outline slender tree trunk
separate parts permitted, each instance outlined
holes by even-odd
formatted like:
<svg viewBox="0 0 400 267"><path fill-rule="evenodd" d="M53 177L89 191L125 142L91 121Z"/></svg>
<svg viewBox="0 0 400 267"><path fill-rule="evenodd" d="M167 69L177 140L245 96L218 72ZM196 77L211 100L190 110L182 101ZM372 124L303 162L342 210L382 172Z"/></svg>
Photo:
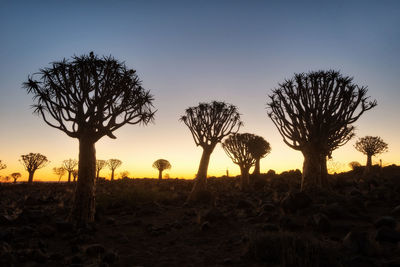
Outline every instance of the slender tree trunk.
<svg viewBox="0 0 400 267"><path fill-rule="evenodd" d="M370 173L372 165L372 155L368 154L367 155L367 161L365 171L366 174Z"/></svg>
<svg viewBox="0 0 400 267"><path fill-rule="evenodd" d="M199 192L207 190L207 174L210 157L213 150L213 148L203 148L203 151L198 170L194 183L191 193L189 194L188 201L195 200Z"/></svg>
<svg viewBox="0 0 400 267"><path fill-rule="evenodd" d="M257 158L255 163L254 172L253 170L253 175L259 175L260 173L260 158Z"/></svg>
<svg viewBox="0 0 400 267"><path fill-rule="evenodd" d="M111 180L112 182L114 179L114 171L116 170L112 169Z"/></svg>
<svg viewBox="0 0 400 267"><path fill-rule="evenodd" d="M163 170L159 170L159 176L158 177L160 181L162 178L162 174Z"/></svg>
<svg viewBox="0 0 400 267"><path fill-rule="evenodd" d="M96 174L96 184L99 180L99 177L100 169L97 169Z"/></svg>
<svg viewBox="0 0 400 267"><path fill-rule="evenodd" d="M18 179L14 179L14 182L12 183L16 184L17 180Z"/></svg>
<svg viewBox="0 0 400 267"><path fill-rule="evenodd" d="M318 149L312 147L302 151L304 157L302 177L301 186L301 191L307 190L313 188L321 186L321 157L319 152Z"/></svg>
<svg viewBox="0 0 400 267"><path fill-rule="evenodd" d="M249 187L249 168L240 167L241 171L241 190L243 191L248 189Z"/></svg>
<svg viewBox="0 0 400 267"><path fill-rule="evenodd" d="M33 179L34 173L36 171L29 171L28 183L31 184L33 183Z"/></svg>
<svg viewBox="0 0 400 267"><path fill-rule="evenodd" d="M71 171L68 171L68 183L72 182L71 181Z"/></svg>
<svg viewBox="0 0 400 267"><path fill-rule="evenodd" d="M79 141L79 161L78 176L73 207L71 212L70 219L78 226L84 226L89 223L94 221L95 209L95 168L96 164L95 147L95 143L90 136L83 136Z"/></svg>

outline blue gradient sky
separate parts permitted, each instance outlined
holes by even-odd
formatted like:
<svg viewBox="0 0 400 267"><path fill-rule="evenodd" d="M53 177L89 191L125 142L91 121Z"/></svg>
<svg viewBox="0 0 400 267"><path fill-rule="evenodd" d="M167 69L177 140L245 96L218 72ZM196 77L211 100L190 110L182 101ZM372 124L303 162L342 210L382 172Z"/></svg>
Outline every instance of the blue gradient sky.
<svg viewBox="0 0 400 267"><path fill-rule="evenodd" d="M2 1L0 5L0 93L0 159L9 166L0 172L3 176L19 170L26 180L26 173L18 162L19 155L37 151L48 156L52 164L35 174L38 179L57 179L50 169L60 165L62 160L78 157L78 142L61 132L46 125L39 117L32 115L31 98L21 87L27 76L54 61L92 51L100 55L112 55L138 71L145 88L150 89L156 99L154 103L157 111L155 124L145 127L127 125L116 132L117 140L111 140L105 137L97 143L97 158L120 158L124 163L118 171L128 170L133 177L155 177L158 173L151 167L153 160L166 157L171 163L170 176L192 178L197 170L202 149L196 148L188 129L178 120L187 107L196 105L201 101L221 100L237 105L245 123L241 131L261 135L271 143L272 151L261 163L262 172L271 169L280 171L302 167L302 154L287 147L265 111L267 96L278 83L298 72L332 68L352 77L357 84L368 86L370 96L378 100L378 106L364 115L356 124L358 136L379 135L389 144L389 152L377 157L387 164L400 162L399 120L400 78L400 2L395 1L158 1ZM238 174L239 170L227 157L219 146L211 157L209 175L222 175L228 167L231 174ZM352 159L364 163L365 157L353 148L355 139L333 153L334 161L345 168ZM108 176L108 170L102 174Z"/></svg>

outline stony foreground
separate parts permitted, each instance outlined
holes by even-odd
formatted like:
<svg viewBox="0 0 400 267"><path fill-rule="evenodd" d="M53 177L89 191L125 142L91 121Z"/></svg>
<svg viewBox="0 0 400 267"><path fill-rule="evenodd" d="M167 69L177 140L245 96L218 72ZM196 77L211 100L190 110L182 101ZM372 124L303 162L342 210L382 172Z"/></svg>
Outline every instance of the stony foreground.
<svg viewBox="0 0 400 267"><path fill-rule="evenodd" d="M254 191L240 192L237 187L237 178L219 178L209 179L210 194L205 194L199 203L184 204L192 185L192 181L170 179L159 182L151 179L125 179L112 182L102 180L97 186L97 207L96 222L88 228L76 229L66 220L71 204L74 185L61 183L15 184L0 185L0 266L400 266L400 167L390 166L369 177L364 177L358 173L352 172L331 177L333 186L330 191L314 193L300 193L298 189L299 173L294 171L278 175L266 175L254 182Z"/></svg>

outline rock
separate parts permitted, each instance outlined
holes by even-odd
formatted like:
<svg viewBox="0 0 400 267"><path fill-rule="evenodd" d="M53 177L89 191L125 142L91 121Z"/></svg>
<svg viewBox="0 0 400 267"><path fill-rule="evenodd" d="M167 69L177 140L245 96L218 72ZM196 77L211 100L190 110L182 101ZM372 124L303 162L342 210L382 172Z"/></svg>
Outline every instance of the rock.
<svg viewBox="0 0 400 267"><path fill-rule="evenodd" d="M201 227L201 231L205 231L210 229L211 227L210 223L207 221L206 221L202 223Z"/></svg>
<svg viewBox="0 0 400 267"><path fill-rule="evenodd" d="M375 221L374 224L376 228L385 227L392 228L390 229L395 229L397 224L397 222L393 217L387 216L383 216Z"/></svg>
<svg viewBox="0 0 400 267"><path fill-rule="evenodd" d="M391 214L393 215L400 216L400 205L396 206L396 207L392 209Z"/></svg>
<svg viewBox="0 0 400 267"><path fill-rule="evenodd" d="M275 211L276 209L275 205L274 205L271 203L267 203L263 204L260 208L260 211L267 213L270 213Z"/></svg>
<svg viewBox="0 0 400 267"><path fill-rule="evenodd" d="M80 266L83 262L83 260L81 256L75 255L74 256L70 258L71 265L78 265Z"/></svg>
<svg viewBox="0 0 400 267"><path fill-rule="evenodd" d="M33 250L32 249L31 259L35 261L35 262L42 263L46 263L48 259L49 258L47 254L43 253L41 250L37 249Z"/></svg>
<svg viewBox="0 0 400 267"><path fill-rule="evenodd" d="M345 261L345 265L343 266L354 267L376 267L381 266L373 262L375 261L371 259L363 256L357 255Z"/></svg>
<svg viewBox="0 0 400 267"><path fill-rule="evenodd" d="M284 216L279 220L280 228L285 230L294 231L301 230L303 227L303 225L301 225L294 220L290 217L286 216Z"/></svg>
<svg viewBox="0 0 400 267"><path fill-rule="evenodd" d="M240 199L237 204L236 207L238 209L246 209L244 210L250 209L254 209L254 205L249 201L244 199Z"/></svg>
<svg viewBox="0 0 400 267"><path fill-rule="evenodd" d="M106 224L111 225L115 225L116 223L115 219L111 217L108 217L106 220Z"/></svg>
<svg viewBox="0 0 400 267"><path fill-rule="evenodd" d="M211 209L206 211L203 215L200 215L199 221L202 222L207 221L211 223L213 223L219 221L226 219L225 218L224 214L218 209L216 208L211 208Z"/></svg>
<svg viewBox="0 0 400 267"><path fill-rule="evenodd" d="M353 189L350 193L351 196L362 196L362 194L359 190L355 189Z"/></svg>
<svg viewBox="0 0 400 267"><path fill-rule="evenodd" d="M311 198L305 193L303 192L299 192L297 193L290 193L282 200L281 205L285 212L295 212L298 210L306 208L310 206L312 202Z"/></svg>
<svg viewBox="0 0 400 267"><path fill-rule="evenodd" d="M73 230L74 230L74 225L72 223L64 221L57 221L56 220L55 225L58 231L63 233L70 232Z"/></svg>
<svg viewBox="0 0 400 267"><path fill-rule="evenodd" d="M56 231L54 228L48 225L42 225L40 226L39 226L37 230L41 236L47 237L51 237L54 236L54 235Z"/></svg>
<svg viewBox="0 0 400 267"><path fill-rule="evenodd" d="M118 257L118 256L115 252L109 251L103 256L102 261L105 263L111 264L117 261Z"/></svg>
<svg viewBox="0 0 400 267"><path fill-rule="evenodd" d="M383 242L381 241L385 242L396 243L400 241L400 232L397 231L391 228L385 226L383 227L382 227L377 230L375 239L378 241Z"/></svg>
<svg viewBox="0 0 400 267"><path fill-rule="evenodd" d="M314 215L311 218L311 224L314 229L314 230L322 232L329 232L331 228L331 224L329 219L326 215L319 213Z"/></svg>
<svg viewBox="0 0 400 267"><path fill-rule="evenodd" d="M103 254L105 251L105 247L99 244L93 244L88 246L87 246L85 250L85 253L90 256L94 257L100 255L98 254Z"/></svg>
<svg viewBox="0 0 400 267"><path fill-rule="evenodd" d="M267 231L275 232L279 231L279 226L275 224L271 223L266 223L262 225L262 230Z"/></svg>
<svg viewBox="0 0 400 267"><path fill-rule="evenodd" d="M375 247L370 240L368 232L364 231L350 231L345 237L343 240L343 244L351 253L356 254L368 255L372 255L376 254L376 249Z"/></svg>

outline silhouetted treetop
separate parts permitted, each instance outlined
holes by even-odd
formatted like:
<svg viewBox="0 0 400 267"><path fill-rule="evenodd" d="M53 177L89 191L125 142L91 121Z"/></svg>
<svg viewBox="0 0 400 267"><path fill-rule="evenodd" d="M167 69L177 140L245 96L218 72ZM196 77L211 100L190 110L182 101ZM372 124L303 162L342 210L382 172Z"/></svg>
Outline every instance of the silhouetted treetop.
<svg viewBox="0 0 400 267"><path fill-rule="evenodd" d="M222 141L223 138L233 132L237 132L239 128L243 123L240 119L240 115L237 110L236 106L222 102L214 101L210 103L201 103L197 106L188 108L185 112L186 114L180 118L188 127L190 130L197 146L207 146L214 145Z"/></svg>
<svg viewBox="0 0 400 267"><path fill-rule="evenodd" d="M153 118L155 113L152 109L153 96L143 88L135 70L127 68L125 64L109 56L101 58L91 52L90 55L75 56L70 60L65 59L61 61L52 63L51 67L41 69L38 73L30 76L24 86L28 92L33 93L35 112L41 115L46 123L52 127L62 130L68 135L75 138L80 138L84 131L89 131L96 141L105 135L113 138L117 138L111 133L125 124L149 123Z"/></svg>
<svg viewBox="0 0 400 267"><path fill-rule="evenodd" d="M364 136L366 137L359 138L355 144L355 148L362 153L366 155L371 155L371 156L383 153L388 151L388 144L383 141L381 137L377 136Z"/></svg>
<svg viewBox="0 0 400 267"><path fill-rule="evenodd" d="M163 170L170 169L171 167L171 165L169 161L164 159L159 159L155 161L152 165L152 167L158 170Z"/></svg>
<svg viewBox="0 0 400 267"><path fill-rule="evenodd" d="M376 100L372 101L366 96L367 88L363 86L359 86L353 83L353 78L346 76L342 76L338 71L330 70L296 74L293 78L281 83L278 88L273 90L273 94L269 96L270 100L268 104L268 114L278 129L285 143L292 148L298 150L302 150L306 144L318 140L319 145L324 147L328 154L338 147L349 141L354 135L354 126L350 125L356 121L364 112L376 106Z"/></svg>
<svg viewBox="0 0 400 267"><path fill-rule="evenodd" d="M29 173L28 182L28 183L32 183L33 181L33 177L36 170L45 167L49 162L46 156L43 155L39 153L28 153L30 154L21 155L21 159L20 161L21 163L28 172Z"/></svg>

